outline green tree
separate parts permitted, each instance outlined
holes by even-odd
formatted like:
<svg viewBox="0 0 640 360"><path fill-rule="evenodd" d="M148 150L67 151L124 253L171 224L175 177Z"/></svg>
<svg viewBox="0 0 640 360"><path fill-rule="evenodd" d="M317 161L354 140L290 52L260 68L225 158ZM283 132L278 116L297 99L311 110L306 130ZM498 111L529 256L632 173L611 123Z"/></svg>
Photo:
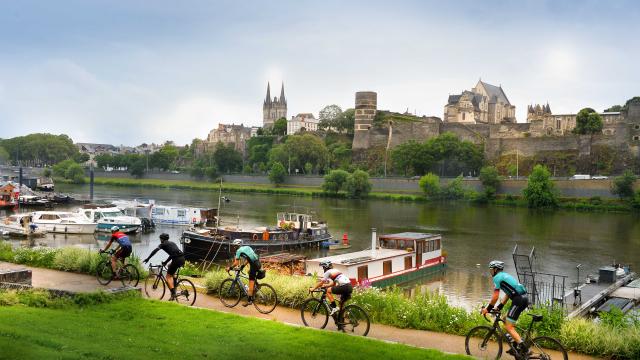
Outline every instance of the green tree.
<svg viewBox="0 0 640 360"><path fill-rule="evenodd" d="M413 140L410 140L395 147L391 152L391 158L394 169L406 176L418 174L424 174L434 163L433 155L429 153L426 145Z"/></svg>
<svg viewBox="0 0 640 360"><path fill-rule="evenodd" d="M342 110L339 106L334 104L335 105L329 105L320 110L319 115L319 128L323 130L332 129L338 131L340 119L342 115Z"/></svg>
<svg viewBox="0 0 640 360"><path fill-rule="evenodd" d="M0 164L4 164L7 163L10 158L10 156L8 152L4 147L0 146Z"/></svg>
<svg viewBox="0 0 640 360"><path fill-rule="evenodd" d="M277 119L274 123L271 129L271 134L278 136L283 136L287 134L287 119L283 117L278 119Z"/></svg>
<svg viewBox="0 0 640 360"><path fill-rule="evenodd" d="M70 180L77 184L81 184L85 182L84 170L80 165L76 163L71 163L67 168L64 176L65 178Z"/></svg>
<svg viewBox="0 0 640 360"><path fill-rule="evenodd" d="M219 171L223 173L238 172L242 170L242 154L236 150L232 143L226 146L222 143L218 143L215 150L214 157L215 163Z"/></svg>
<svg viewBox="0 0 640 360"><path fill-rule="evenodd" d="M0 144L9 154L11 160L18 159L23 163L28 163L36 165L52 165L67 159L72 159L78 154L79 150L68 136L63 134L59 135L55 135L43 133L36 133L23 136L2 140Z"/></svg>
<svg viewBox="0 0 640 360"><path fill-rule="evenodd" d="M366 197L371 190L372 185L369 180L369 174L362 170L357 170L350 174L347 178L345 185L345 189L348 195L353 198L362 198Z"/></svg>
<svg viewBox="0 0 640 360"><path fill-rule="evenodd" d="M313 165L311 163L307 162L306 164L305 162L304 168L305 174L309 175L313 173Z"/></svg>
<svg viewBox="0 0 640 360"><path fill-rule="evenodd" d="M350 147L350 144L346 144L341 142L337 142L327 146L327 149L329 153L329 164L330 168L341 168L346 169L350 166L352 158L352 151Z"/></svg>
<svg viewBox="0 0 640 360"><path fill-rule="evenodd" d="M615 178L613 182L611 190L612 194L617 195L622 199L628 199L634 196L633 186L637 178L631 170L627 170L620 176Z"/></svg>
<svg viewBox="0 0 640 360"><path fill-rule="evenodd" d="M52 176L52 170L49 168L45 168L42 173L42 176L46 178L48 178Z"/></svg>
<svg viewBox="0 0 640 360"><path fill-rule="evenodd" d="M79 153L79 152L73 156L73 160L78 163L84 163L90 160L90 155L86 153Z"/></svg>
<svg viewBox="0 0 640 360"><path fill-rule="evenodd" d="M339 118L338 124L336 124L339 132L345 132L348 134L353 134L355 125L355 109L351 108L344 111Z"/></svg>
<svg viewBox="0 0 640 360"><path fill-rule="evenodd" d="M573 131L576 134L580 134L582 135L589 134L591 135L601 133L603 126L603 122L601 117L594 109L590 108L584 108L577 113L576 120L576 125Z"/></svg>
<svg viewBox="0 0 640 360"><path fill-rule="evenodd" d="M496 167L492 166L486 166L481 168L479 178L484 188L484 193L487 199L491 199L494 198L496 193L499 188L501 180Z"/></svg>
<svg viewBox="0 0 640 360"><path fill-rule="evenodd" d="M549 171L545 166L539 164L535 165L528 179L527 187L523 191L524 198L527 200L529 207L534 208L557 207L558 203L557 194L553 183L550 179L551 175Z"/></svg>
<svg viewBox="0 0 640 360"><path fill-rule="evenodd" d="M458 176L453 180L448 183L441 191L441 197L448 199L460 199L464 197L465 193L465 189L462 184L463 178L462 176Z"/></svg>
<svg viewBox="0 0 640 360"><path fill-rule="evenodd" d="M220 176L216 167L214 166L209 166L211 167L206 167L204 172L208 179L212 181L213 181L217 180Z"/></svg>
<svg viewBox="0 0 640 360"><path fill-rule="evenodd" d="M277 162L272 165L270 172L269 170L269 179L274 185L278 186L283 183L284 183L286 172L284 167L281 163Z"/></svg>
<svg viewBox="0 0 640 360"><path fill-rule="evenodd" d="M72 165L76 164L73 160L69 159L60 162L53 166L53 173L56 177L65 178L66 173L69 167Z"/></svg>
<svg viewBox="0 0 640 360"><path fill-rule="evenodd" d="M306 163L310 163L315 169L324 169L328 165L329 155L327 148L323 141L316 135L309 133L304 134L289 136L285 142L284 149L286 157L282 160L290 161L291 169L298 169L303 170ZM282 164L287 163L284 161L280 161Z"/></svg>
<svg viewBox="0 0 640 360"><path fill-rule="evenodd" d="M609 108L605 109L604 112L617 112L621 111L623 107L620 105L614 105Z"/></svg>
<svg viewBox="0 0 640 360"><path fill-rule="evenodd" d="M129 166L128 167L129 173L137 178L140 178L144 176L146 167L146 162L143 158L139 158Z"/></svg>
<svg viewBox="0 0 640 360"><path fill-rule="evenodd" d="M343 187L347 180L349 176L349 172L339 169L335 170L331 170L328 174L324 176L324 181L322 185L323 191L329 193L336 193L340 191Z"/></svg>
<svg viewBox="0 0 640 360"><path fill-rule="evenodd" d="M189 171L190 176L195 178L198 179L202 179L205 175L205 168L201 166L195 165L196 166L192 166Z"/></svg>
<svg viewBox="0 0 640 360"><path fill-rule="evenodd" d="M428 173L420 178L419 183L420 188L423 190L428 197L434 198L439 196L441 191L440 186L440 180L438 176L432 173Z"/></svg>

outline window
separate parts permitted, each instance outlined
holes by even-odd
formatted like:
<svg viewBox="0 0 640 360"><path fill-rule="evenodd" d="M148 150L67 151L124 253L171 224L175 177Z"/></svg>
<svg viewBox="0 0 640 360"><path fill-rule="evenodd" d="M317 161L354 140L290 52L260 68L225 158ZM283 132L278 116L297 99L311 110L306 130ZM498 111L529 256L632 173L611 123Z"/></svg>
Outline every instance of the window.
<svg viewBox="0 0 640 360"><path fill-rule="evenodd" d="M360 282L362 280L368 279L368 267L369 266L365 265L357 268L358 272L358 282Z"/></svg>
<svg viewBox="0 0 640 360"><path fill-rule="evenodd" d="M441 239L436 239L435 242L435 249L433 250L439 250L441 246Z"/></svg>
<svg viewBox="0 0 640 360"><path fill-rule="evenodd" d="M561 122L560 120L556 120L556 129L560 130L561 128Z"/></svg>
<svg viewBox="0 0 640 360"><path fill-rule="evenodd" d="M413 265L412 257L410 256L406 256L404 259L405 270L411 269Z"/></svg>
<svg viewBox="0 0 640 360"><path fill-rule="evenodd" d="M462 115L462 119L464 122L465 118L465 114L463 111Z"/></svg>
<svg viewBox="0 0 640 360"><path fill-rule="evenodd" d="M633 127L637 130L640 130L640 125L636 125Z"/></svg>
<svg viewBox="0 0 640 360"><path fill-rule="evenodd" d="M392 261L390 260L383 262L383 275L386 275L392 273Z"/></svg>
<svg viewBox="0 0 640 360"><path fill-rule="evenodd" d="M640 140L640 136L633 136L633 140L635 141L639 141Z"/></svg>
<svg viewBox="0 0 640 360"><path fill-rule="evenodd" d="M153 208L152 210L152 214L155 215L164 215L164 208Z"/></svg>
<svg viewBox="0 0 640 360"><path fill-rule="evenodd" d="M182 209L178 209L177 212L177 216L180 217L185 217L186 215L186 210Z"/></svg>

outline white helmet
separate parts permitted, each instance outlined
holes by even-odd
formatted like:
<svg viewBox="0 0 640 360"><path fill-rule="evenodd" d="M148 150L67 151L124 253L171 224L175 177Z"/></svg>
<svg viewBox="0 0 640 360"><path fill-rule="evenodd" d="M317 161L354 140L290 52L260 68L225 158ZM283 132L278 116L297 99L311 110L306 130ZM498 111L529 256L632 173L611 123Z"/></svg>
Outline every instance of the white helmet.
<svg viewBox="0 0 640 360"><path fill-rule="evenodd" d="M242 245L243 241L240 239L236 239L234 240L233 240L232 244L235 245Z"/></svg>
<svg viewBox="0 0 640 360"><path fill-rule="evenodd" d="M498 260L494 260L489 263L489 267L490 269L494 269L503 270L504 268L504 262Z"/></svg>

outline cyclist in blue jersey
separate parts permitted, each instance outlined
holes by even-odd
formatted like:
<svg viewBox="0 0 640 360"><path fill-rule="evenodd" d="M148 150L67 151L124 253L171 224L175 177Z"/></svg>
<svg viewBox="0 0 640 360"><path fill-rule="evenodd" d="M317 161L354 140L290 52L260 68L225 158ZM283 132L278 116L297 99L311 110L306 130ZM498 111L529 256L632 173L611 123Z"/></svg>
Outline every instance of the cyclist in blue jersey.
<svg viewBox="0 0 640 360"><path fill-rule="evenodd" d="M119 246L114 253L111 258L111 264L114 274L116 274L116 263L118 258L122 259L123 266L126 262L126 258L130 256L132 252L132 246L130 241L127 235L119 231L119 227L113 226L111 229L112 236L104 248L103 252L108 250L114 241L118 243Z"/></svg>
<svg viewBox="0 0 640 360"><path fill-rule="evenodd" d="M243 264L248 263L250 267L248 275L249 279L249 285L247 301L242 304L245 307L253 303L253 297L255 281L258 273L261 269L261 264L258 256L250 246L242 246L242 239L235 239L232 244L240 247L236 250L232 266L225 269L229 271L231 267L235 267L239 265L241 260L244 260Z"/></svg>
<svg viewBox="0 0 640 360"><path fill-rule="evenodd" d="M489 267L495 288L492 297L488 306L482 309L481 314L486 314L494 308L494 306L499 299L501 289L506 295L502 301L495 308L501 310L508 300L511 299L512 305L507 315L505 323L505 329L511 336L517 345L516 348L519 352L524 353L527 351L526 347L515 328L515 324L521 313L528 305L528 301L526 288L521 284L511 275L503 271L504 269L504 262L496 260L490 262ZM507 352L512 355L511 349Z"/></svg>

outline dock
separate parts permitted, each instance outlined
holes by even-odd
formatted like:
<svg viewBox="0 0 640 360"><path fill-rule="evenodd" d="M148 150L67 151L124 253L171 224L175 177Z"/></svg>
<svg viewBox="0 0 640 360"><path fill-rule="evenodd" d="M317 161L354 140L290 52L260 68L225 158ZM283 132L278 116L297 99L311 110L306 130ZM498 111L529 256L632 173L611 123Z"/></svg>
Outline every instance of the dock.
<svg viewBox="0 0 640 360"><path fill-rule="evenodd" d="M567 291L564 296L564 303L567 309L569 318L579 317L587 315L591 309L598 306L617 290L626 285L636 278L636 273L632 272L612 283L606 282L597 282L585 283L577 287L580 291L582 299L587 300L582 302L575 302L574 289Z"/></svg>

